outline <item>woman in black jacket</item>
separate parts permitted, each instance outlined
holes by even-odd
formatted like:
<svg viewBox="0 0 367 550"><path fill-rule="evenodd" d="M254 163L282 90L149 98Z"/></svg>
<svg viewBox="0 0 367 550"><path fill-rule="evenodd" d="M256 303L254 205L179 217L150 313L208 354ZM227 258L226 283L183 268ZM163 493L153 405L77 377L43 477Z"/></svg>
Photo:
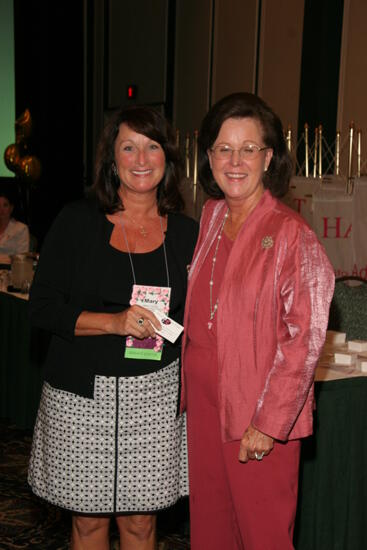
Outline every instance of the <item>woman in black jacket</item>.
<svg viewBox="0 0 367 550"><path fill-rule="evenodd" d="M123 109L115 114L105 128L97 150L96 177L90 198L66 206L56 219L45 241L31 291L30 304L32 323L53 333L45 367L45 380L34 435L28 480L34 492L46 500L73 512L71 549L107 549L110 516L115 515L119 530L121 546L125 549L153 549L155 544L155 512L173 504L187 489L186 447L184 418L177 415L180 342L171 343L156 334L161 328L159 316L165 314L182 324L187 274L197 236L197 223L181 214L182 200L178 190L179 160L173 133L165 119L154 109L138 106Z"/></svg>

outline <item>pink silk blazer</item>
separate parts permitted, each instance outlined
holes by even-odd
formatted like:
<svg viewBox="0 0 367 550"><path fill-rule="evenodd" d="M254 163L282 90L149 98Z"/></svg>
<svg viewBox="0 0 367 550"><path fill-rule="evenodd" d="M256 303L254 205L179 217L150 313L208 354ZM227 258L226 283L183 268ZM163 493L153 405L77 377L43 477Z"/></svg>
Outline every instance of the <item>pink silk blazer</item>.
<svg viewBox="0 0 367 550"><path fill-rule="evenodd" d="M244 223L232 247L221 284L217 314L217 347L219 371L218 394L223 442L241 439L250 422L260 431L282 441L304 437L312 433L314 399L313 382L315 369L325 339L330 303L334 288L334 272L322 246L314 233L299 215L266 192ZM192 288L204 260L220 229L227 207L224 200L209 200L203 208L199 236L190 270L185 312L185 327L190 311ZM188 342L184 331L182 360L183 364L181 410L185 410L185 350Z"/></svg>

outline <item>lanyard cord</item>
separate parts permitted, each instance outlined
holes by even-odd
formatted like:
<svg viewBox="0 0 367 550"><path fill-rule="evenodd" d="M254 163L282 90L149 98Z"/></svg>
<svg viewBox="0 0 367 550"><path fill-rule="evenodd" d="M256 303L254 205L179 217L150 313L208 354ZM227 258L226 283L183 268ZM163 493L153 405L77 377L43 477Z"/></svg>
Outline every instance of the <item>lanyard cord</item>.
<svg viewBox="0 0 367 550"><path fill-rule="evenodd" d="M170 287L170 284L169 273L167 255L165 243L165 238L163 230L162 219L161 215L159 218L163 241L163 248L165 264L167 280L167 287ZM127 238L123 221L121 221L122 228L125 242L129 257L132 273L134 283L136 286L136 279L134 267Z"/></svg>

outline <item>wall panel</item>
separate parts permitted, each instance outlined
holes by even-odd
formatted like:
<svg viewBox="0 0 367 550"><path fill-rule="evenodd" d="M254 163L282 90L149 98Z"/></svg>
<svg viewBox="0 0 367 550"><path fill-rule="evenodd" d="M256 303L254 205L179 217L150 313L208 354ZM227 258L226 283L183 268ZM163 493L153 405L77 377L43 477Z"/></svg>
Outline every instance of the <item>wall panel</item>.
<svg viewBox="0 0 367 550"><path fill-rule="evenodd" d="M176 43L174 109L174 122L177 128L185 132L193 132L199 125L209 106L211 59L213 0L177 0L176 13Z"/></svg>
<svg viewBox="0 0 367 550"><path fill-rule="evenodd" d="M363 0L344 0L344 16L341 57L339 88L339 93L337 127L342 133L343 141L348 134L350 122L354 121L356 129L362 128L362 159L366 158L367 149L366 145L367 127L367 103L366 99L367 79L367 35L366 31L367 13L367 2ZM365 159L362 171L367 174L367 161Z"/></svg>
<svg viewBox="0 0 367 550"><path fill-rule="evenodd" d="M215 5L214 44L213 55L212 88L211 102L214 103L222 97L233 92L242 91L255 92L258 16L258 0L249 0L245 2L238 0L216 0Z"/></svg>
<svg viewBox="0 0 367 550"><path fill-rule="evenodd" d="M258 93L279 115L285 128L291 123L293 135L297 136L298 107L299 101L302 48L302 43L304 0L279 0L275 2L271 0L262 0L261 27L258 87Z"/></svg>

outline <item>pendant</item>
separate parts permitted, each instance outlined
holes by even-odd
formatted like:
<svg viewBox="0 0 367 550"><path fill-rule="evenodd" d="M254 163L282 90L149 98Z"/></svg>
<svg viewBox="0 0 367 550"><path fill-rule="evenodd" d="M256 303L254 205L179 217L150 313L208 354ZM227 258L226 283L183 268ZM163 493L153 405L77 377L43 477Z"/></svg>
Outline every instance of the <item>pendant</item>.
<svg viewBox="0 0 367 550"><path fill-rule="evenodd" d="M141 235L145 238L147 237L147 233L144 227L142 226L141 225L139 231Z"/></svg>
<svg viewBox="0 0 367 550"><path fill-rule="evenodd" d="M208 323L208 329L211 330L213 324L210 320Z"/></svg>

